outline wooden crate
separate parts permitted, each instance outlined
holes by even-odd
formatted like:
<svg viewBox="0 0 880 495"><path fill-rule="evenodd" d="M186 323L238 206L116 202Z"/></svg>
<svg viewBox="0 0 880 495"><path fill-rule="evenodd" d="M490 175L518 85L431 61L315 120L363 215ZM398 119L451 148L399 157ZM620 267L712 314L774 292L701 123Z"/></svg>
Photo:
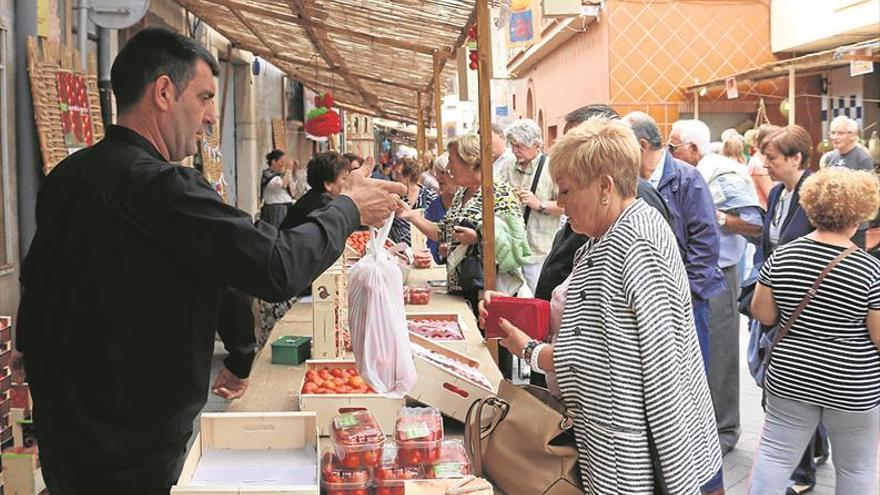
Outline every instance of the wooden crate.
<svg viewBox="0 0 880 495"><path fill-rule="evenodd" d="M427 405L438 408L443 414L463 422L469 407L475 400L495 396L497 390L487 389L482 385L470 380L436 364L414 353L414 362L418 377L416 384L407 397ZM414 334L410 334L410 341L430 350L466 364L479 371L479 362L467 356Z"/></svg>
<svg viewBox="0 0 880 495"><path fill-rule="evenodd" d="M440 340L428 339L430 341L448 348L462 354L467 354L467 342L464 337L467 326L463 319L459 314L413 311L407 311L406 316L407 320L428 319L433 319L451 321L457 322L462 335L461 340Z"/></svg>
<svg viewBox="0 0 880 495"><path fill-rule="evenodd" d="M322 359L333 359L345 356L345 351L342 347L342 339L341 334L347 326L348 322L347 313L347 282L344 261L341 257L336 263L318 277L312 284L312 320L313 324L312 357Z"/></svg>
<svg viewBox="0 0 880 495"><path fill-rule="evenodd" d="M300 410L317 412L318 427L320 436L329 436L331 418L342 413L364 409L369 410L376 418L386 435L392 434L396 419L397 411L406 404L404 398L396 399L390 398L377 394L301 394L302 388L305 383L305 375L298 389ZM345 369L357 367L354 360L308 360L305 365L307 370L312 369L316 370L325 367L332 369L341 368Z"/></svg>
<svg viewBox="0 0 880 495"><path fill-rule="evenodd" d="M201 428L187 456L178 483L171 489L171 495L189 494L212 495L319 495L320 473L316 416L314 412L268 412L264 413L204 413L201 417ZM315 470L313 483L301 485L261 486L255 483L214 486L194 486L192 481L201 459L210 449L229 449L246 451L280 449L305 449L310 455L314 455Z"/></svg>
<svg viewBox="0 0 880 495"><path fill-rule="evenodd" d="M20 452L10 452L2 454L2 464L5 477L4 487L7 493L17 495L37 495L46 490L46 485L43 478L38 456L35 451L24 451Z"/></svg>

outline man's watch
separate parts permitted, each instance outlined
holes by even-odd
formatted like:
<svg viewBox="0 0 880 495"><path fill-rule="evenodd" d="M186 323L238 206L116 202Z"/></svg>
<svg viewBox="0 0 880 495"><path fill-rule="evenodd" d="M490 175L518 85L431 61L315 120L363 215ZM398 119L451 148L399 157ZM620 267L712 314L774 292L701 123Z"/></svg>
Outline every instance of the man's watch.
<svg viewBox="0 0 880 495"><path fill-rule="evenodd" d="M539 213L544 213L546 209L547 206L545 202L541 200L539 208Z"/></svg>
<svg viewBox="0 0 880 495"><path fill-rule="evenodd" d="M719 212L717 216L717 220L719 225L721 226L725 226L726 224L727 218L727 214L723 212Z"/></svg>

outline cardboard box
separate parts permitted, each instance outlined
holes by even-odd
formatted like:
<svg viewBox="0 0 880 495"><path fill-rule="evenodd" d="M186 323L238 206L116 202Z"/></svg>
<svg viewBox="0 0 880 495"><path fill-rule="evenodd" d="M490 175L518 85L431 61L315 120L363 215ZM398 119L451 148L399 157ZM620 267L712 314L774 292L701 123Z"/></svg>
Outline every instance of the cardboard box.
<svg viewBox="0 0 880 495"><path fill-rule="evenodd" d="M407 311L406 316L407 320L430 319L449 321L457 323L462 336L460 340L442 340L428 339L433 342L463 354L467 354L467 341L465 340L464 333L466 328L466 324L459 314Z"/></svg>
<svg viewBox="0 0 880 495"><path fill-rule="evenodd" d="M271 360L272 364L282 364L298 366L310 358L311 348L311 337L283 336L271 344Z"/></svg>
<svg viewBox="0 0 880 495"><path fill-rule="evenodd" d="M314 411L317 415L319 434L323 436L329 436L330 432L329 424L332 418L342 413L365 409L373 413L386 435L392 434L396 419L397 411L405 405L405 398L395 399L386 397L379 394L305 394L301 393L305 380L305 374L296 392L299 396L300 411ZM354 360L308 360L306 364L306 370L316 370L326 367L333 369L340 368L347 369L356 367Z"/></svg>
<svg viewBox="0 0 880 495"><path fill-rule="evenodd" d="M271 413L204 413L201 417L201 428L187 456L178 482L171 490L172 495L190 494L211 495L319 495L320 477L316 417L313 412L275 412ZM282 455L291 450L295 453L308 456L308 463L297 466L283 466L272 474L280 476L288 476L294 469L307 474L310 479L297 484L275 485L255 483L227 482L206 485L199 477L205 474L208 466L199 464L205 459L216 459L218 454L222 454L227 461L230 457L241 456L242 461L221 465L213 464L214 469L223 468L219 475L233 477L240 472L250 472L252 477L259 477L259 471L267 467L265 459L250 463L247 459L256 459L260 455Z"/></svg>
<svg viewBox="0 0 880 495"><path fill-rule="evenodd" d="M443 414L463 422L469 407L475 400L495 396L497 391L486 387L414 353L414 362L418 377L416 384L407 397L427 405L438 408ZM479 372L479 362L467 356L414 334L410 334L410 341L445 357L461 362Z"/></svg>

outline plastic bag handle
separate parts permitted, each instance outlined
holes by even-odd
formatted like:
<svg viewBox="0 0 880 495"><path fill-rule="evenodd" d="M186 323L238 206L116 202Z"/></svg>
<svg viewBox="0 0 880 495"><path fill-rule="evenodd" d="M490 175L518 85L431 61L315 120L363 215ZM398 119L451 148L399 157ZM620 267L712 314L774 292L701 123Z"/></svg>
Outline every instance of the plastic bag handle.
<svg viewBox="0 0 880 495"><path fill-rule="evenodd" d="M374 258L378 260L378 254L383 252L385 243L389 235L394 218L393 215L388 218L383 226L379 229L372 227L369 228L370 235L370 239L368 242L369 246Z"/></svg>

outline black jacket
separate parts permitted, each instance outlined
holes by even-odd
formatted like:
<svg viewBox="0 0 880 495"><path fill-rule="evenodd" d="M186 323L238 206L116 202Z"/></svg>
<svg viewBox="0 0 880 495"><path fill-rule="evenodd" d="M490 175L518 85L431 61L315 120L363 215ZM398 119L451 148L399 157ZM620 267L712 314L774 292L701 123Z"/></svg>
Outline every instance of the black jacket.
<svg viewBox="0 0 880 495"><path fill-rule="evenodd" d="M556 234L550 251L544 262L536 287L535 298L550 300L554 289L563 282L573 269L573 262L575 253L587 240L587 236L574 233L568 221ZM639 178L637 188L637 197L641 199L659 211L666 221L670 222L670 212L665 202L658 192L646 181Z"/></svg>
<svg viewBox="0 0 880 495"><path fill-rule="evenodd" d="M255 225L248 214L224 203L197 170L167 163L150 143L132 130L111 125L104 140L63 160L45 180L37 201L37 232L21 270L22 297L18 314L17 346L23 353L32 393L43 467L57 482L74 488L63 493L93 493L94 487L127 489L168 486L179 476L180 462L194 419L205 403L222 289L231 287L271 302L292 298L340 256L347 236L359 226L359 214L352 200L342 196L296 230L277 230L261 221Z"/></svg>

